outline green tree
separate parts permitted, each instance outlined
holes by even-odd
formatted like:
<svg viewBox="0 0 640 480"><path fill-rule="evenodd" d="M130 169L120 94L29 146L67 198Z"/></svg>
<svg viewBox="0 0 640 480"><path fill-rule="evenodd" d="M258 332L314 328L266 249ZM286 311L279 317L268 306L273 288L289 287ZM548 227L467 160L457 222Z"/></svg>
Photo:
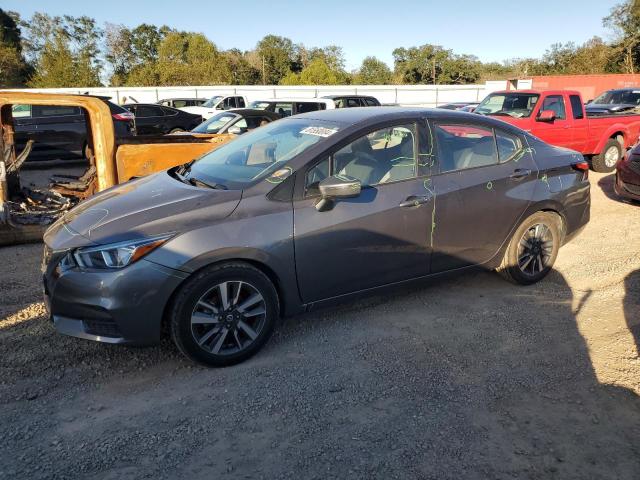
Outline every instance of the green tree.
<svg viewBox="0 0 640 480"><path fill-rule="evenodd" d="M341 79L340 72L333 70L320 58L311 61L300 73L295 73L291 72L281 80L280 85L336 85L344 83Z"/></svg>
<svg viewBox="0 0 640 480"><path fill-rule="evenodd" d="M223 53L230 70L231 79L231 83L235 85L254 85L260 83L261 78L260 77L261 73L259 68L255 67L249 53L244 53L237 49L231 49Z"/></svg>
<svg viewBox="0 0 640 480"><path fill-rule="evenodd" d="M626 1L613 7L609 16L603 18L603 24L612 29L615 33L617 38L614 44L615 54L623 72L632 74L637 72L640 64L640 0L626 0Z"/></svg>
<svg viewBox="0 0 640 480"><path fill-rule="evenodd" d="M18 26L19 16L14 12L5 12L0 8L0 87L12 87L21 86L24 84L29 73L29 68L22 54L21 32Z"/></svg>
<svg viewBox="0 0 640 480"><path fill-rule="evenodd" d="M380 60L375 57L369 56L364 59L360 68L355 77L354 81L359 84L377 84L382 85L391 83L393 79L393 76L392 72L385 62Z"/></svg>
<svg viewBox="0 0 640 480"><path fill-rule="evenodd" d="M92 18L86 17L57 16L53 17L40 13L35 13L29 22L22 22L27 33L24 43L35 68L35 73L29 82L29 86L40 87L86 87L101 86L100 75L102 65L99 46L103 33Z"/></svg>
<svg viewBox="0 0 640 480"><path fill-rule="evenodd" d="M442 46L426 44L419 47L397 48L393 52L396 73L402 82L417 84L421 83L466 84L477 82L481 74L481 62L475 57L468 55L456 55L450 50L446 50Z"/></svg>
<svg viewBox="0 0 640 480"><path fill-rule="evenodd" d="M264 84L277 84L292 71L297 71L296 60L296 50L292 41L288 38L274 35L267 35L257 43L256 51L262 63L262 79Z"/></svg>

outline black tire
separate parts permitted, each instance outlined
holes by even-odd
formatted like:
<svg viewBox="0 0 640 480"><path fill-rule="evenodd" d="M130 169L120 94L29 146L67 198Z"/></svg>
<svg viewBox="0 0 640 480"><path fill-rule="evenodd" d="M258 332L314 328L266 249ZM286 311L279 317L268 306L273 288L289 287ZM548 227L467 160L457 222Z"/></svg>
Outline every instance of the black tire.
<svg viewBox="0 0 640 480"><path fill-rule="evenodd" d="M591 167L595 172L606 173L612 172L615 169L616 165L623 155L623 147L617 139L612 138L607 141L600 154L593 156L591 160ZM607 152L614 149L617 151L617 156L615 162L612 162L607 156Z"/></svg>
<svg viewBox="0 0 640 480"><path fill-rule="evenodd" d="M279 315L278 295L273 284L267 276L257 268L245 263L235 262L215 265L199 271L186 281L177 294L171 306L169 318L171 335L178 349L187 357L193 361L207 366L222 367L239 363L249 358L260 350L272 334ZM222 295L219 285L228 282L231 291L227 297L236 307L241 307L258 293L263 299L256 311L262 308L265 313L259 315L249 312L222 310ZM209 315L217 321L208 323L212 329L206 331L207 325L192 324L192 319L197 316ZM241 292L236 295L235 304L233 289L236 284L243 285L246 296ZM213 305L218 311L210 310L200 305ZM205 337L211 338L210 344L206 341L202 345L198 343ZM221 353L214 353L215 347L219 342ZM251 320L242 315L251 315ZM211 332L216 329L220 329L215 334ZM254 338L246 332L253 332ZM203 297L213 299L204 301ZM197 341L195 337L202 335ZM214 297L205 297L210 294ZM225 347L228 351L222 352Z"/></svg>
<svg viewBox="0 0 640 480"><path fill-rule="evenodd" d="M526 219L515 232L506 250L501 264L497 270L502 276L513 283L525 285L536 283L545 277L551 270L556 259L563 237L562 220L558 215L550 212L537 212ZM530 243L535 242L531 248L535 247L538 241L534 236L525 238L525 234L529 236L535 229L537 225L546 227L552 241L551 247L545 246L546 241L540 241L539 253L529 253L531 249L520 242Z"/></svg>

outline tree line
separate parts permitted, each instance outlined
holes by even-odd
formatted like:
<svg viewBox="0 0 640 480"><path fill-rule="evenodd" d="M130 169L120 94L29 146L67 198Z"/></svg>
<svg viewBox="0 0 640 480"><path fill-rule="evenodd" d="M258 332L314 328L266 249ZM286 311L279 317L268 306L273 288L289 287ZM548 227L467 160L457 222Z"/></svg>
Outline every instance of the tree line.
<svg viewBox="0 0 640 480"><path fill-rule="evenodd" d="M459 54L438 45L427 44L407 48L400 47L393 50L393 69L374 56L365 57L358 70L346 72L343 48L338 46L308 47L281 36L267 34L249 52L237 49L221 50L203 34L143 23L133 28L108 23L101 27L92 17L53 16L37 12L29 19L22 19L18 13L0 9L0 87L21 87L174 86L231 84L246 85L262 84L275 85L406 84L472 84L486 80L535 75L570 74L637 73L640 68L640 0L626 0L613 8L603 23L613 34L611 42L595 36L579 46L573 42L552 44L541 58L519 58L496 62L482 62L473 55Z"/></svg>

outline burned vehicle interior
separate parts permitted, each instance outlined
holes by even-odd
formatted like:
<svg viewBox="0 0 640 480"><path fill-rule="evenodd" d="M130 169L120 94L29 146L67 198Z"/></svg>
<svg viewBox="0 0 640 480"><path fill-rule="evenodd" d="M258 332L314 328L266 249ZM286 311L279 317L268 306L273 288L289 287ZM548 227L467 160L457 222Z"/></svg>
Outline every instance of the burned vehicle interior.
<svg viewBox="0 0 640 480"><path fill-rule="evenodd" d="M235 137L231 134L134 136L116 139L111 114L108 106L101 100L92 96L27 93L23 92L0 92L0 124L2 131L0 144L0 245L37 241L41 240L44 230L68 210L81 201L100 191L123 182L181 164L198 157ZM70 175L61 167L62 173L55 173L55 168L45 181L34 183L29 181L25 166L34 147L34 140L28 140L20 149L16 144L12 107L19 104L76 106L82 108L86 119L87 141L86 160L76 175Z"/></svg>

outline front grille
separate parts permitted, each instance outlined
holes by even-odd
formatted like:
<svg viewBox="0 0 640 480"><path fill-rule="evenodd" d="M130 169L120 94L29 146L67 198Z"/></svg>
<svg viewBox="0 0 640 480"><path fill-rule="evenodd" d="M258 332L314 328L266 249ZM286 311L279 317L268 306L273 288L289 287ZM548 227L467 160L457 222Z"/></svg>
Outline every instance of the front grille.
<svg viewBox="0 0 640 480"><path fill-rule="evenodd" d="M116 323L112 320L83 320L84 327L86 332L93 335L117 338L123 337Z"/></svg>

